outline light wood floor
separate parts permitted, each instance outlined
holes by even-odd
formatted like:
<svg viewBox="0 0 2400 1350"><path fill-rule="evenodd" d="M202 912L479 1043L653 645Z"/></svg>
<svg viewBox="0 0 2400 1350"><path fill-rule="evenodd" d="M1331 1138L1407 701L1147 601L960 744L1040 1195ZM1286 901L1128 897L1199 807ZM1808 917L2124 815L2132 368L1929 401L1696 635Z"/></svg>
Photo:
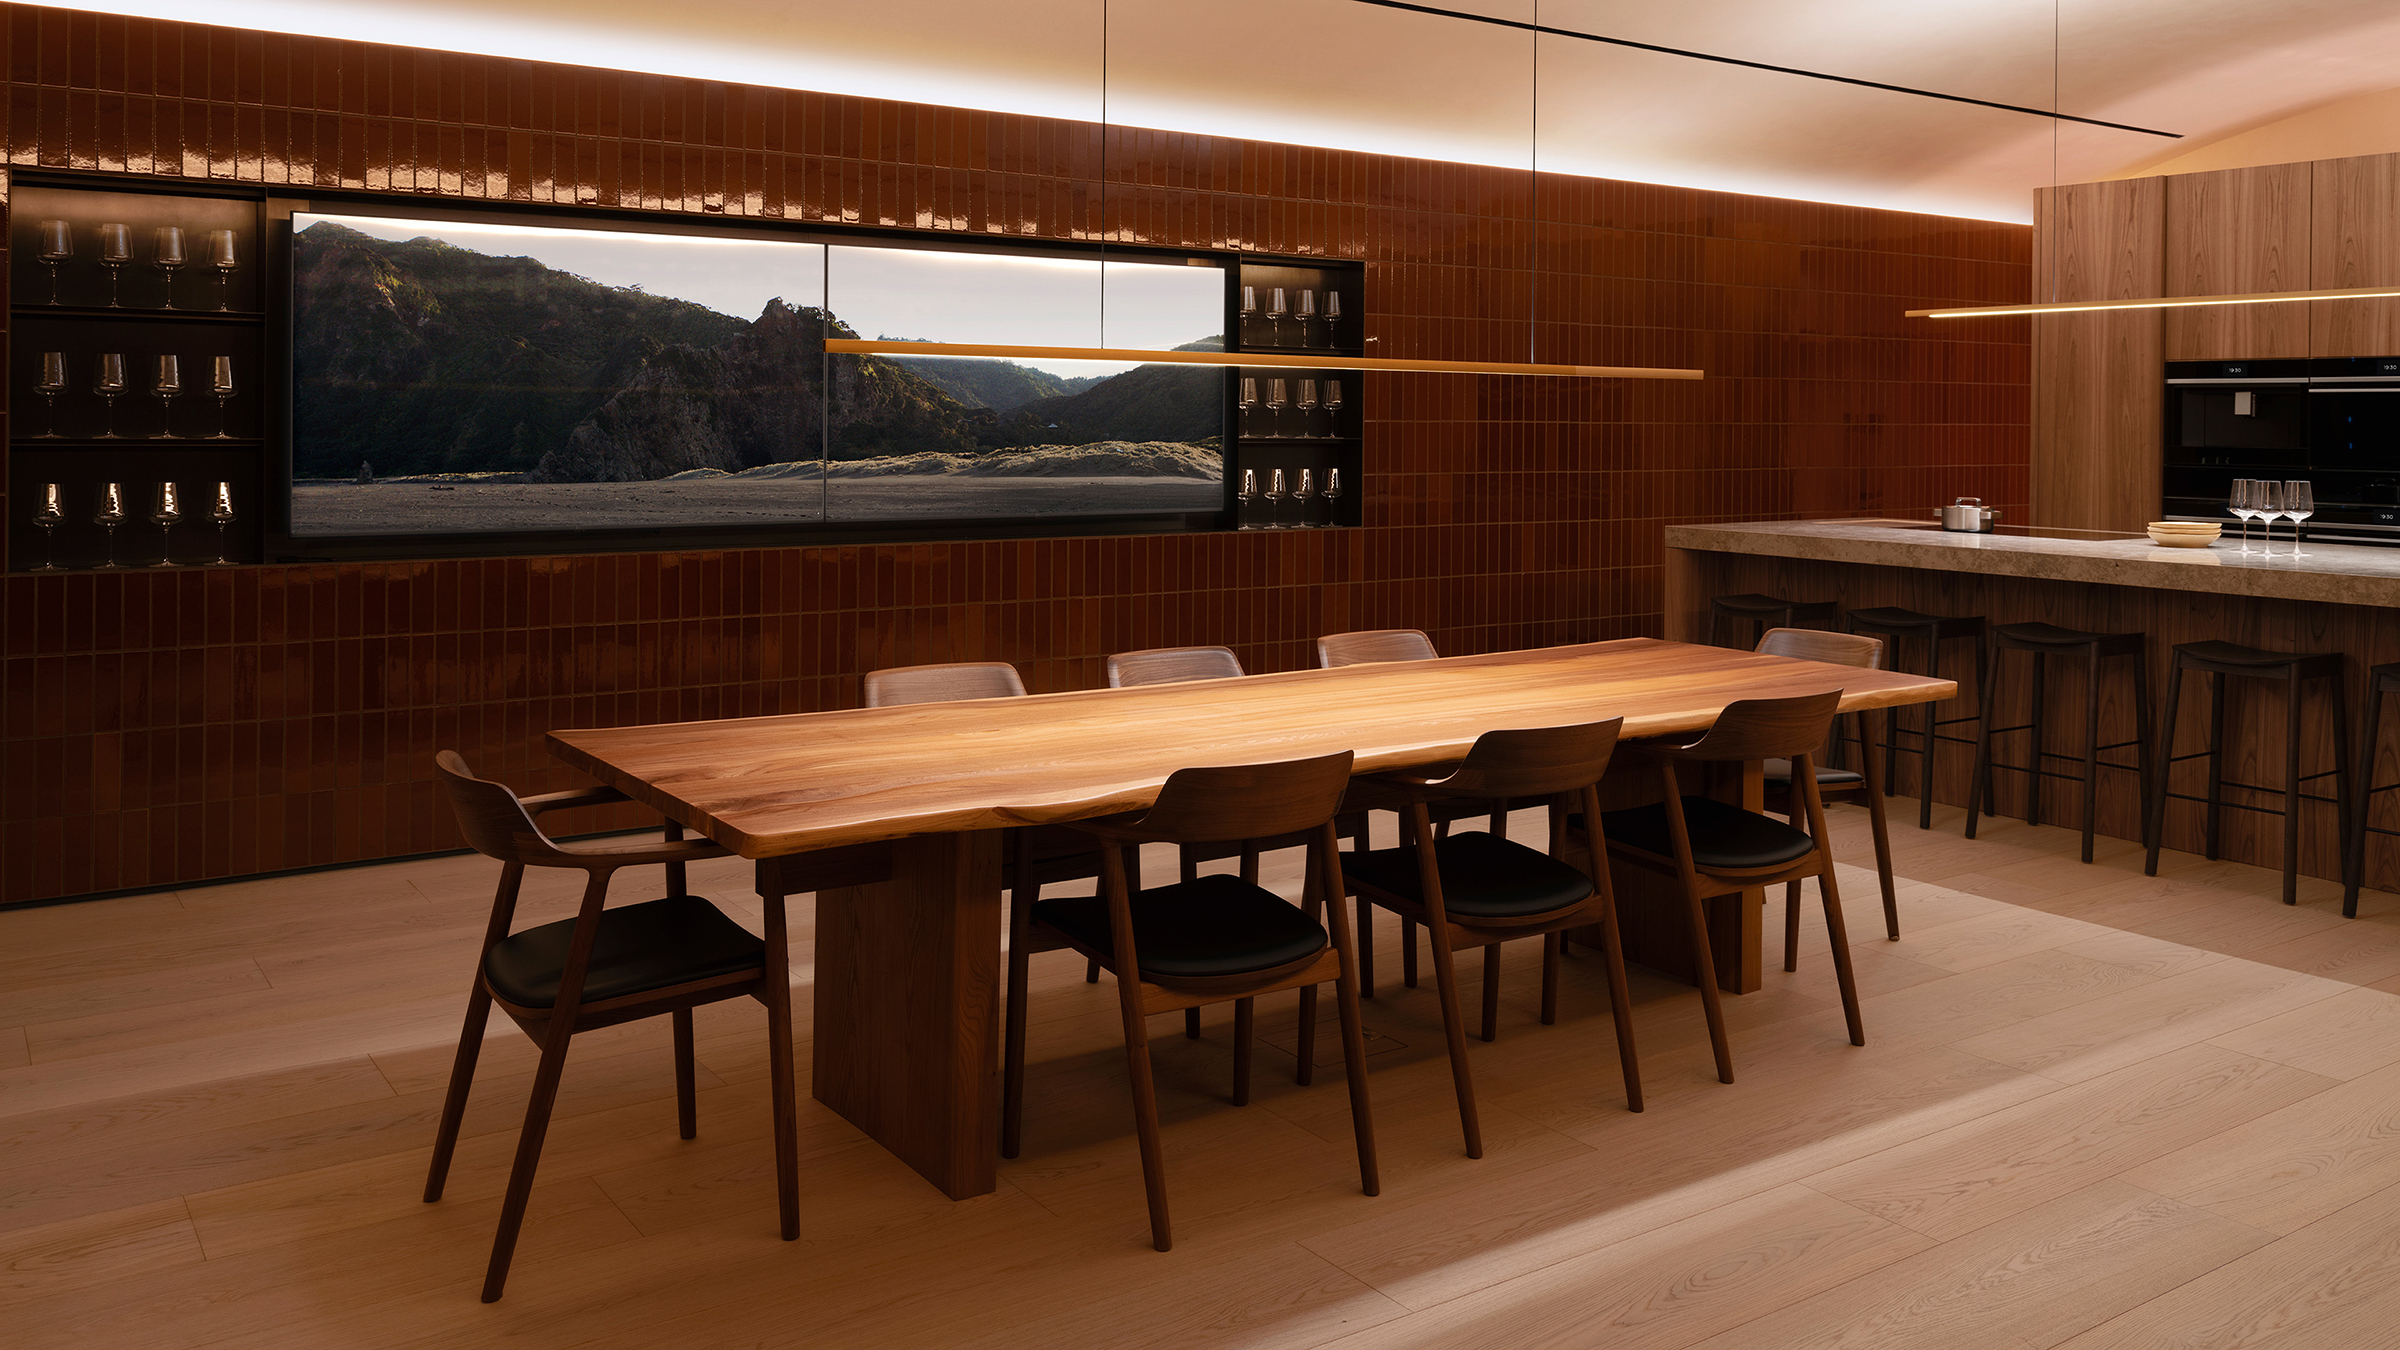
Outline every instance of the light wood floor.
<svg viewBox="0 0 2400 1350"><path fill-rule="evenodd" d="M494 864L456 858L0 915L0 1343L32 1345L958 1345L1840 1347L2394 1346L2400 1321L2400 901L2374 894L2350 923L2323 881L2286 909L2268 872L2181 856L2147 880L2129 843L2079 866L2070 832L2003 822L1966 843L1950 810L1929 834L1898 826L1904 940L1882 941L1870 873L1845 873L1870 1044L1847 1046L1819 925L1806 928L1801 971L1730 1003L1739 1083L1714 1083L1695 992L1637 970L1634 993L1650 1110L1624 1111L1602 985L1591 960L1570 958L1560 1026L1537 1025L1535 948L1509 952L1500 1040L1473 1046L1489 1156L1462 1157L1432 991L1399 989L1395 923L1380 924L1382 997L1367 1006L1385 1193L1358 1195L1339 1069L1291 1085L1292 1004L1265 1009L1255 1104L1227 1107L1229 1008L1189 1043L1163 1018L1154 1031L1178 1248L1150 1251L1112 1001L1065 953L1038 959L1027 1146L991 1196L955 1204L804 1096L802 1241L775 1240L763 1018L748 1002L701 1010L700 1138L677 1140L664 1019L579 1038L506 1301L475 1299L534 1052L512 1028L492 1039L446 1201L417 1199ZM695 869L694 887L757 923L738 865ZM567 914L572 889L555 883L531 896L528 920ZM1846 857L1866 858L1863 813L1838 817ZM810 980L804 905L795 979Z"/></svg>

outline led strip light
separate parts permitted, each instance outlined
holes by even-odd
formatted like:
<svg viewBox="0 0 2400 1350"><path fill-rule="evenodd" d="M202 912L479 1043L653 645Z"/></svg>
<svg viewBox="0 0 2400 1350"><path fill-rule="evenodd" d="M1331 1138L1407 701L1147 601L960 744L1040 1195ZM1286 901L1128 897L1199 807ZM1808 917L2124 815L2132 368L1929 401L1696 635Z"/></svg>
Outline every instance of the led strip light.
<svg viewBox="0 0 2400 1350"><path fill-rule="evenodd" d="M2389 297L2400 297L2400 286L2197 296L2016 304L1907 310L1905 316L1917 318L1951 318L2066 313L2098 310L2153 309Z"/></svg>
<svg viewBox="0 0 2400 1350"><path fill-rule="evenodd" d="M949 356L1173 364L1209 366L1547 376L1562 377L1691 380L1703 379L1705 372L1697 369L1655 368L1435 360L1265 353L971 344L889 340L827 339L823 345L828 354Z"/></svg>

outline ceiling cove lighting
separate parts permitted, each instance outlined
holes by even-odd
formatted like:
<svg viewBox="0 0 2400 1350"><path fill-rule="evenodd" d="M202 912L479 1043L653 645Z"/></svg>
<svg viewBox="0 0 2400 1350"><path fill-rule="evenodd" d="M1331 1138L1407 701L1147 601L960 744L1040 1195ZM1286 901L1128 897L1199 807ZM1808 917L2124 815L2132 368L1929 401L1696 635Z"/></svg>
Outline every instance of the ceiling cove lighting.
<svg viewBox="0 0 2400 1350"><path fill-rule="evenodd" d="M829 354L979 357L1311 369L1679 380L1702 380L1706 372L1696 369L1654 368L1380 358L1336 355L1300 355L1253 352L1225 352L950 343L894 340L828 339L823 345Z"/></svg>
<svg viewBox="0 0 2400 1350"><path fill-rule="evenodd" d="M2033 303L1907 310L1905 316L1915 318L1952 318L2048 314L2103 310L2154 309L2391 297L2400 297L2400 286L2176 297L2161 297L2090 301Z"/></svg>

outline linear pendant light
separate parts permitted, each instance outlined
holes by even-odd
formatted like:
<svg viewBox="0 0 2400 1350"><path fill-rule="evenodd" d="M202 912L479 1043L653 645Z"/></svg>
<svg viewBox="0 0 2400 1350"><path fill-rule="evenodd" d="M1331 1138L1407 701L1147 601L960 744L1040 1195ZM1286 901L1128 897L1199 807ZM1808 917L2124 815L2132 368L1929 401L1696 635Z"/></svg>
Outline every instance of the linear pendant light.
<svg viewBox="0 0 2400 1350"><path fill-rule="evenodd" d="M1921 318L1950 318L2063 313L2099 310L2152 309L2389 297L2400 297L2400 285L2341 289L2063 302L2046 302L1907 310L1905 316Z"/></svg>
<svg viewBox="0 0 2400 1350"><path fill-rule="evenodd" d="M1498 374L1592 378L1703 379L1705 372L1697 369L1654 368L1433 360L1246 352L1197 351L944 343L927 341L827 339L823 345L829 354L983 357L1338 370L1370 370L1468 374Z"/></svg>

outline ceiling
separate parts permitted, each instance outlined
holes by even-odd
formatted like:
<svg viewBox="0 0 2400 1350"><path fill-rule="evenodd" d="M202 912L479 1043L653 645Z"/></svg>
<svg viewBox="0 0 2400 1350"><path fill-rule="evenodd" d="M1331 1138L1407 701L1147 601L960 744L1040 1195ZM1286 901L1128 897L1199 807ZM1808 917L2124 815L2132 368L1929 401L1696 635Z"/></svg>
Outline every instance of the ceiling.
<svg viewBox="0 0 2400 1350"><path fill-rule="evenodd" d="M2038 108L2183 134L2165 138L1332 0L684 0L211 0L203 12L220 24L479 52L1313 144L2005 220L2028 220L2033 187L2135 174L2209 144L2400 84L2400 6L2384 0L1636 0L1433 0L1451 9ZM191 0L87 0L72 7L189 20Z"/></svg>

